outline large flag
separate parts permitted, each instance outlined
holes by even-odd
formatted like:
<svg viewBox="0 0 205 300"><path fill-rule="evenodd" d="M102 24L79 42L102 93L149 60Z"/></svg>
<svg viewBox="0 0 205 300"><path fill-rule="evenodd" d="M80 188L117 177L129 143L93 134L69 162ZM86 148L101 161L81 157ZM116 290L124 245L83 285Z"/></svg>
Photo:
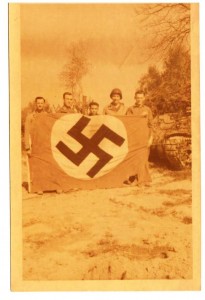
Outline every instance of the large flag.
<svg viewBox="0 0 205 300"><path fill-rule="evenodd" d="M131 116L111 116L107 115L91 116L84 116L80 114L48 114L37 116L33 122L31 133L32 153L29 162L31 183L30 181L31 192L44 191L50 191L60 189L66 192L72 188L90 189L118 187L123 186L123 183L129 176L138 174L138 169L142 167L147 158L148 152L147 144L149 132L147 125L147 120L146 116L141 117Z"/></svg>

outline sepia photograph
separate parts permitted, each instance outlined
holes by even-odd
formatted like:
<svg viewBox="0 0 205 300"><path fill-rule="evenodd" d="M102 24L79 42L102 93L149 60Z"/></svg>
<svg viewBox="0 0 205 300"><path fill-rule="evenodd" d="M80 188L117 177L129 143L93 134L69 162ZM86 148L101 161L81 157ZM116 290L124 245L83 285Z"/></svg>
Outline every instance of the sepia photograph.
<svg viewBox="0 0 205 300"><path fill-rule="evenodd" d="M200 290L200 203L199 92L199 31L198 4L184 3L108 3L104 4L56 3L25 3L19 4L9 3L10 96L11 201L11 289L15 291L100 290Z"/></svg>

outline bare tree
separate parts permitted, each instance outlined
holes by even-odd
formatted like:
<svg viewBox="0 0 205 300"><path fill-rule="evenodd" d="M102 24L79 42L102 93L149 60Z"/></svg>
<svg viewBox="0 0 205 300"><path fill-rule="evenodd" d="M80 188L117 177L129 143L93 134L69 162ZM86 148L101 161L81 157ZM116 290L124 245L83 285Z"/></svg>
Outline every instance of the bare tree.
<svg viewBox="0 0 205 300"><path fill-rule="evenodd" d="M66 89L70 89L74 95L77 101L79 101L81 96L83 92L82 80L84 76L88 73L90 68L90 64L88 60L88 55L87 46L85 42L79 41L80 42L72 43L69 48L68 46L67 53L67 63L64 65L63 70L60 74L60 79L63 83Z"/></svg>
<svg viewBox="0 0 205 300"><path fill-rule="evenodd" d="M162 59L166 57L168 53L174 49L179 49L184 48L188 53L190 50L190 4L180 3L161 3L157 4L149 4L141 5L136 8L136 14L138 20L142 26L142 30L146 33L147 40L146 48L149 54L147 58L156 57Z"/></svg>

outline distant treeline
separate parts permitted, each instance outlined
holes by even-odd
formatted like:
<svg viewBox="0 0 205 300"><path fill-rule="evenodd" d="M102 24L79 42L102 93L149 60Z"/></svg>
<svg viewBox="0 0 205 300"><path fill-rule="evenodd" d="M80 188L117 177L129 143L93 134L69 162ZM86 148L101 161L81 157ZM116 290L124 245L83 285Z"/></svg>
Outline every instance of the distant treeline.
<svg viewBox="0 0 205 300"><path fill-rule="evenodd" d="M168 56L163 62L163 67L162 71L158 70L156 66L149 66L147 73L143 75L139 81L139 85L140 89L144 90L146 94L146 103L152 110L154 116L159 115L166 113L185 113L191 106L191 65L190 56L189 52L185 51L181 49L175 49L170 52ZM35 105L34 101L30 101L27 106L22 109L22 133L24 130L24 125L27 114L35 110ZM47 101L44 109L48 112L55 112L59 110L60 106L49 105ZM82 103L81 101L77 101L75 106L79 108L79 113L83 109L82 106L87 106L83 108L87 110L88 103Z"/></svg>

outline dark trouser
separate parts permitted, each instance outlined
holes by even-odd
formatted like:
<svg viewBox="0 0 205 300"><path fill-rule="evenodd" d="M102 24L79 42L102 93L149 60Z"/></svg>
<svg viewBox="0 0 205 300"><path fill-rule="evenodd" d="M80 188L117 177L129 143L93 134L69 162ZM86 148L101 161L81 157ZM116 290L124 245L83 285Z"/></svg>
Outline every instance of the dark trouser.
<svg viewBox="0 0 205 300"><path fill-rule="evenodd" d="M147 148L147 154L144 160L142 160L138 166L137 175L138 180L138 184L149 183L151 182L151 177L149 173L149 164L148 160L150 151L150 148Z"/></svg>

